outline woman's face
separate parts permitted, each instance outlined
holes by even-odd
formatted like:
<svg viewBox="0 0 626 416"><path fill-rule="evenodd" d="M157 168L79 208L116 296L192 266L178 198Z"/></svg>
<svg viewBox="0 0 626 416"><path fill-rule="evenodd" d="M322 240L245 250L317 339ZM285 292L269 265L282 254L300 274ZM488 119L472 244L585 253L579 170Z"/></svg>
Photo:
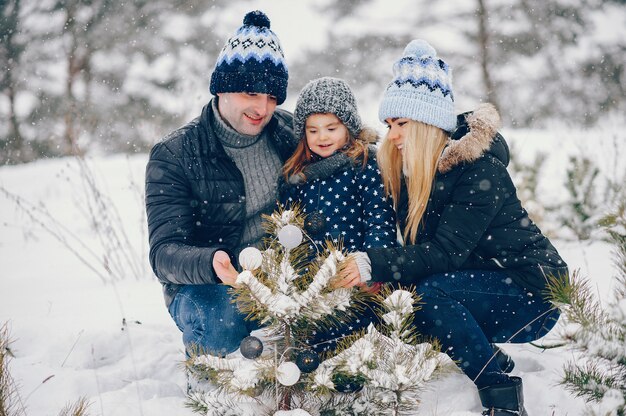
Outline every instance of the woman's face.
<svg viewBox="0 0 626 416"><path fill-rule="evenodd" d="M327 114L313 114L308 117L305 124L305 133L308 147L314 153L324 158L331 156L338 150L345 146L348 140L348 130L335 114L325 113Z"/></svg>
<svg viewBox="0 0 626 416"><path fill-rule="evenodd" d="M387 125L388 130L387 135L387 140L390 140L396 147L400 152L403 152L404 142L408 125L409 119L407 118L389 118L384 121Z"/></svg>

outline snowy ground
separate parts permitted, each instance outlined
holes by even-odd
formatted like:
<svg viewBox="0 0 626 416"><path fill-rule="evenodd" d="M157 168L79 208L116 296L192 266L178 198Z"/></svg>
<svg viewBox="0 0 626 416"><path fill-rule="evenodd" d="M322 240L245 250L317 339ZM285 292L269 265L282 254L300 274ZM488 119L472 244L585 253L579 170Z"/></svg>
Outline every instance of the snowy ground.
<svg viewBox="0 0 626 416"><path fill-rule="evenodd" d="M142 415L161 416L192 414L183 406L185 378L181 368L183 349L180 334L165 309L159 285L146 267L144 277L140 279L128 278L106 283L72 254L67 247L41 228L0 191L0 262L2 269L0 292L0 324L8 321L13 343L12 375L21 386L21 396L28 415L56 415L64 405L84 395L91 403L91 415L116 416ZM82 209L80 171L71 159L37 162L29 165L0 168L0 187L47 208L54 218L70 230L96 252L100 249ZM532 415L582 415L583 401L572 397L558 384L561 365L572 356L561 349L543 351L529 345L507 345L503 348L511 354L517 363L514 374L523 376L528 411ZM143 207L140 194L134 186L141 187L146 155L129 158L121 156L97 159L90 164L103 190L112 197L112 205L119 210L132 247L140 253L148 244L143 231ZM478 396L470 381L463 376L454 374L439 381L423 396L422 415L477 415L481 412ZM555 241L556 246L572 269L580 269L582 275L592 278L602 296L608 292L614 272L611 261L610 247L603 243L584 244ZM49 227L54 228L50 220L45 220Z"/></svg>

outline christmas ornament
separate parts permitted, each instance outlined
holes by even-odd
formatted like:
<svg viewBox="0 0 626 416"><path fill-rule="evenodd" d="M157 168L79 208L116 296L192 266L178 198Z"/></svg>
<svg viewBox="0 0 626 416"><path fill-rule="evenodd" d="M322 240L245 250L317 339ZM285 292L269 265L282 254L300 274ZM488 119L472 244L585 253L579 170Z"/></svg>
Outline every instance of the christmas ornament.
<svg viewBox="0 0 626 416"><path fill-rule="evenodd" d="M299 352L296 358L296 363L299 369L304 373L309 373L316 370L320 364L320 360L318 354L310 350L306 350Z"/></svg>
<svg viewBox="0 0 626 416"><path fill-rule="evenodd" d="M279 365L276 372L276 378L282 385L287 386L291 386L295 384L299 380L301 373L300 369L298 367L295 363L286 361Z"/></svg>
<svg viewBox="0 0 626 416"><path fill-rule="evenodd" d="M239 255L239 262L243 269L252 271L258 268L262 265L263 257L261 251L254 247L248 247L243 249Z"/></svg>
<svg viewBox="0 0 626 416"><path fill-rule="evenodd" d="M263 350L263 344L259 338L252 336L247 336L241 341L240 346L240 352L245 358L252 359L258 358L261 354Z"/></svg>
<svg viewBox="0 0 626 416"><path fill-rule="evenodd" d="M342 393L355 393L359 391L363 388L363 381L362 377L358 377L349 375L342 373L334 373L331 378L336 390Z"/></svg>
<svg viewBox="0 0 626 416"><path fill-rule="evenodd" d="M326 220L325 216L318 212L314 212L307 216L304 223L304 227L307 232L311 234L318 234L324 230L326 225Z"/></svg>
<svg viewBox="0 0 626 416"><path fill-rule="evenodd" d="M288 224L281 228L278 234L278 240L286 249L290 250L298 246L301 242L303 237L302 232L296 225Z"/></svg>

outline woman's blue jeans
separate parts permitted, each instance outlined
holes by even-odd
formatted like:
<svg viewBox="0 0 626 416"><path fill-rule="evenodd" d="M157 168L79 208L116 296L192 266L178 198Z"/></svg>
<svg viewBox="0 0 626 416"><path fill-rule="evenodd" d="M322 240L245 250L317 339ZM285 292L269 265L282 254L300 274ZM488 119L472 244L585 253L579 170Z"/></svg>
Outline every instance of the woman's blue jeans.
<svg viewBox="0 0 626 416"><path fill-rule="evenodd" d="M479 388L490 385L506 382L508 378L500 369L496 360L491 358L494 353L490 343L524 343L533 341L547 334L554 326L559 316L558 310L538 295L531 293L515 283L504 273L493 271L466 270L457 272L431 275L417 283L416 292L422 295L421 309L416 312L414 322L418 331L423 335L437 338L441 343L443 352L447 353Z"/></svg>

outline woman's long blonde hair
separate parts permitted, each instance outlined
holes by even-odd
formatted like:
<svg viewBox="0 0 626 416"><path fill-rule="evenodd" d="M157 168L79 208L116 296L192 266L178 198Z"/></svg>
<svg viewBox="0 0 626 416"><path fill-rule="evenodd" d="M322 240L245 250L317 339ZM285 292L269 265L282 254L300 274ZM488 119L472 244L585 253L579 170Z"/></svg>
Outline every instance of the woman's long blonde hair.
<svg viewBox="0 0 626 416"><path fill-rule="evenodd" d="M378 162L381 172L386 193L392 197L397 212L402 175L406 175L406 183L408 194L408 209L405 228L403 234L405 242L415 243L417 233L428 203L437 169L438 162L441 154L448 142L449 138L446 132L437 127L410 119L407 126L403 147L404 155L387 137L382 143L378 151Z"/></svg>

